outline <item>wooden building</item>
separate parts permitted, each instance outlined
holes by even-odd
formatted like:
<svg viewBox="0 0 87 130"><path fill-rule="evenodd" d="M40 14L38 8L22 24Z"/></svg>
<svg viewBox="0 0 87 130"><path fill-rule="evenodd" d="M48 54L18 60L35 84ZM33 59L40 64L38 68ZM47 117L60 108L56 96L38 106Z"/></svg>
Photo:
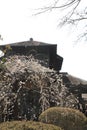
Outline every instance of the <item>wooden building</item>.
<svg viewBox="0 0 87 130"><path fill-rule="evenodd" d="M6 46L7 45L3 45L1 46L2 50L2 51L6 49L7 46L10 46L11 48L11 50L6 52L5 56L6 55L15 55L13 54L22 55L30 55L30 54L34 55L35 58L43 60L46 62L47 67L53 68L55 70L60 71L62 66L63 58L61 56L57 55L57 44L50 44L41 42L33 41L33 40L31 37L29 41L27 41L19 42L10 44Z"/></svg>
<svg viewBox="0 0 87 130"><path fill-rule="evenodd" d="M68 88L69 92L74 94L78 99L79 101L78 107L81 111L82 108L82 112L85 113L87 102L87 81L84 80L71 75L67 73L63 73L63 71L61 74L63 82L64 85Z"/></svg>

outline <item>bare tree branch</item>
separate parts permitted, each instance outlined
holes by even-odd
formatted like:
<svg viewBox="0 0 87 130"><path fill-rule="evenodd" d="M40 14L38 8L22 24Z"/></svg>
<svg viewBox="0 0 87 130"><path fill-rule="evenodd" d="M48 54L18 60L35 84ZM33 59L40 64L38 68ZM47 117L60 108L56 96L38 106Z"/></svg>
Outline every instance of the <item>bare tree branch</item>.
<svg viewBox="0 0 87 130"><path fill-rule="evenodd" d="M61 27L67 24L69 24L78 25L80 22L85 21L87 20L87 7L84 2L84 1L80 0L53 0L53 2L49 5L42 8L37 9L40 11L34 15L37 15L43 13L50 12L54 10L59 10L63 12L64 13L62 16L62 12L60 18L58 25ZM80 37L86 37L87 35L87 31L84 31L83 35ZM82 4L84 3L85 7L82 6L83 9L81 9L81 4ZM86 22L84 22L84 25L86 25Z"/></svg>
<svg viewBox="0 0 87 130"><path fill-rule="evenodd" d="M73 10L76 9L79 4L79 5L81 0L71 0L71 2L68 2L69 0L64 4L58 6L58 3L60 0L54 0L54 3L49 6L46 6L38 9L39 10L41 11L39 13L43 13L48 11L52 11L53 9L65 9L70 7L74 5L76 6L73 8ZM76 4L76 5L75 4Z"/></svg>

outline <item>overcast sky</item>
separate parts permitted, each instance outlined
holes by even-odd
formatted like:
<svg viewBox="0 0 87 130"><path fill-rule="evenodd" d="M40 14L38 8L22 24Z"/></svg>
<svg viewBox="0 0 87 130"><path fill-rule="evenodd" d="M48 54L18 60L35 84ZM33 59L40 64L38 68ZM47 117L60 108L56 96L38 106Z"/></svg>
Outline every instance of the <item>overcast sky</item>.
<svg viewBox="0 0 87 130"><path fill-rule="evenodd" d="M11 43L28 40L32 37L34 40L44 42L55 44L57 44L57 53L61 55L64 59L63 65L61 71L66 72L77 77L87 80L87 57L86 59L87 53L87 43L85 42L80 42L77 44L75 44L76 37L77 31L78 33L78 28L77 28L74 30L71 26L69 29L65 27L61 29L60 30L57 26L58 22L58 17L59 17L61 13L57 12L55 14L55 12L43 14L36 16L32 16L33 12L34 13L38 11L33 10L39 8L46 4L45 2L44 4L44 0L36 0L38 1L32 0L0 0L0 34L1 34L3 38L3 43L1 40L0 44L6 44ZM49 0L45 1L47 2Z"/></svg>

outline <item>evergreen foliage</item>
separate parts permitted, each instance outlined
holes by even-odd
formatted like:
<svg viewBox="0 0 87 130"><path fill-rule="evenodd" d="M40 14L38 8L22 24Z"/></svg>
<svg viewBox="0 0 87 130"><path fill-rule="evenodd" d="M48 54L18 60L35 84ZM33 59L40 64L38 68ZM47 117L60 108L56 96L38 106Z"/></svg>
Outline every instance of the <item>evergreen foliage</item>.
<svg viewBox="0 0 87 130"><path fill-rule="evenodd" d="M0 126L0 130L63 130L61 128L50 124L45 124L40 122L26 121L12 121L14 122L9 122L1 123Z"/></svg>
<svg viewBox="0 0 87 130"><path fill-rule="evenodd" d="M61 127L65 130L85 130L87 129L86 125L87 121L87 119L83 113L82 113L78 110L70 108L58 107L53 107L51 108L50 108L45 111L40 115L39 119L41 122L53 124Z"/></svg>

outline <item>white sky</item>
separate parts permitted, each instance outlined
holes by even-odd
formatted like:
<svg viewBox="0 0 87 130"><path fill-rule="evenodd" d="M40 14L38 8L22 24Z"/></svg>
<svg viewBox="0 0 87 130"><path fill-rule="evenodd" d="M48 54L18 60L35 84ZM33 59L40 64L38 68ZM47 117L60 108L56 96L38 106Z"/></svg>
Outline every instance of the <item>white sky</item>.
<svg viewBox="0 0 87 130"><path fill-rule="evenodd" d="M78 27L75 31L70 27L70 29L67 29L66 27L62 29L57 28L58 20L58 16L61 14L57 13L55 15L55 12L43 14L38 16L32 16L33 12L34 14L35 12L33 9L41 7L44 5L45 5L44 0L36 0L38 1L32 0L0 0L0 33L2 36L4 40L0 44L5 44L12 43L18 41L22 41L29 40L31 36L34 40L44 42L55 44L59 45L58 46L58 54L60 54L64 59L63 65L61 71L66 72L73 75L83 79L87 80L87 57L86 59L87 53L87 44L82 42L75 45L74 41L76 40L76 37L75 37L78 31Z"/></svg>

